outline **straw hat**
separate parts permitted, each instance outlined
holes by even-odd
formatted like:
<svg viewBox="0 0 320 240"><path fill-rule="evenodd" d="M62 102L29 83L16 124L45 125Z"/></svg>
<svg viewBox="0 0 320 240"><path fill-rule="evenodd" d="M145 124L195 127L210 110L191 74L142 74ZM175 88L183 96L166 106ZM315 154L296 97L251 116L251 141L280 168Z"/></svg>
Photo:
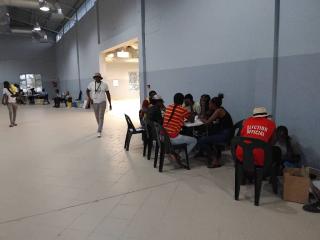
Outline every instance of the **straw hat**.
<svg viewBox="0 0 320 240"><path fill-rule="evenodd" d="M155 95L151 98L154 100L162 100L162 97L156 94L157 95Z"/></svg>
<svg viewBox="0 0 320 240"><path fill-rule="evenodd" d="M266 108L264 107L255 107L253 111L253 117L257 118L268 117L269 115Z"/></svg>
<svg viewBox="0 0 320 240"><path fill-rule="evenodd" d="M95 73L93 77L95 79L96 78L103 79L103 78L100 73Z"/></svg>

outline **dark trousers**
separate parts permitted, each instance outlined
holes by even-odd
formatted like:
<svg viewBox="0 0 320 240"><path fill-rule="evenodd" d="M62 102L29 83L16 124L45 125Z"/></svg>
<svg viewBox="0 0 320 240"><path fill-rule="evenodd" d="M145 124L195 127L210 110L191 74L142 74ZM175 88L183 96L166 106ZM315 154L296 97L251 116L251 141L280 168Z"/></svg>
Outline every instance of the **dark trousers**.
<svg viewBox="0 0 320 240"><path fill-rule="evenodd" d="M203 137L198 140L198 145L200 149L200 152L205 152L210 156L212 156L214 153L216 158L220 158L221 156L221 150L220 152L216 145L221 145L226 144L229 142L232 135L232 129L226 129L219 131L212 135Z"/></svg>
<svg viewBox="0 0 320 240"><path fill-rule="evenodd" d="M44 105L46 103L50 104L48 94L44 95L43 100L44 98Z"/></svg>
<svg viewBox="0 0 320 240"><path fill-rule="evenodd" d="M60 103L61 101L60 97L55 97L54 100L54 107L59 108L60 107Z"/></svg>

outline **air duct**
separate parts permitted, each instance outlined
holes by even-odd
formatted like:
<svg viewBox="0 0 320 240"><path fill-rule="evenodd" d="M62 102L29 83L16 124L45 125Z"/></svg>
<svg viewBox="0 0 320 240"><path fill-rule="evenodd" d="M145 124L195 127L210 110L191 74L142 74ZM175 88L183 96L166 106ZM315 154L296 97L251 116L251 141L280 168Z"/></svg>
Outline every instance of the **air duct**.
<svg viewBox="0 0 320 240"><path fill-rule="evenodd" d="M0 7L0 34L5 34L9 35L11 34L20 35L31 36L35 39L41 42L48 42L48 38L46 32L44 31L34 31L33 28L10 28L10 16L8 13L8 9L5 7Z"/></svg>
<svg viewBox="0 0 320 240"><path fill-rule="evenodd" d="M40 8L40 4L39 0L0 0L0 7L3 6L13 7L22 8L35 9L39 10ZM53 13L64 16L63 15L62 10L60 5L56 2L49 1L47 0L46 3L50 9L50 12Z"/></svg>
<svg viewBox="0 0 320 240"><path fill-rule="evenodd" d="M31 28L11 28L11 34L20 35L31 36L35 39L41 42L48 42L48 37L45 31L35 31Z"/></svg>

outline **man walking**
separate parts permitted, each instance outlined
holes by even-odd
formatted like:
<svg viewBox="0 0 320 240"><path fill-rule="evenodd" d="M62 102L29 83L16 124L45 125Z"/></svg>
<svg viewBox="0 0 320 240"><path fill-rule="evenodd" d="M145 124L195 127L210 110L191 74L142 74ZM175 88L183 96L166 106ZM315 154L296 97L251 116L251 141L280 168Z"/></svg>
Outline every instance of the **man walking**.
<svg viewBox="0 0 320 240"><path fill-rule="evenodd" d="M95 115L98 125L98 137L100 138L103 127L105 110L106 110L106 97L108 98L109 106L110 110L112 110L111 97L107 83L106 83L101 80L103 79L100 73L96 73L93 77L94 81L89 84L87 89L86 92L89 100L93 107Z"/></svg>

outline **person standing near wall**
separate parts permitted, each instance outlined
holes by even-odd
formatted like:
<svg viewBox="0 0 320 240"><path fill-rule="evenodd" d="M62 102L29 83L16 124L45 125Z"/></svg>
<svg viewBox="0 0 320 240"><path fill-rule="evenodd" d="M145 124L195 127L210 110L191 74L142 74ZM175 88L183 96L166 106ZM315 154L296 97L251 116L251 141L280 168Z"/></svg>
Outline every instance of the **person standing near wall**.
<svg viewBox="0 0 320 240"><path fill-rule="evenodd" d="M109 106L110 110L112 110L111 97L107 83L103 82L102 79L103 79L100 73L96 73L93 77L94 81L89 84L86 92L89 100L93 107L95 115L98 125L98 137L100 138L103 127L105 110L106 110L106 97L108 98Z"/></svg>
<svg viewBox="0 0 320 240"><path fill-rule="evenodd" d="M2 102L3 105L7 105L9 112L10 123L9 127L13 127L18 125L16 123L17 105L16 100L17 94L11 87L10 83L6 81L4 83L3 95Z"/></svg>

